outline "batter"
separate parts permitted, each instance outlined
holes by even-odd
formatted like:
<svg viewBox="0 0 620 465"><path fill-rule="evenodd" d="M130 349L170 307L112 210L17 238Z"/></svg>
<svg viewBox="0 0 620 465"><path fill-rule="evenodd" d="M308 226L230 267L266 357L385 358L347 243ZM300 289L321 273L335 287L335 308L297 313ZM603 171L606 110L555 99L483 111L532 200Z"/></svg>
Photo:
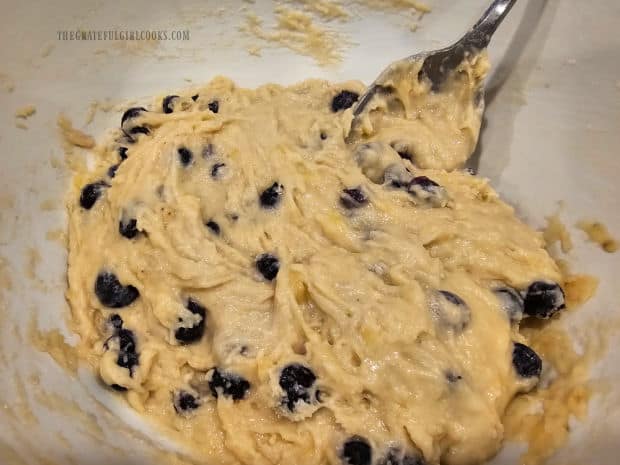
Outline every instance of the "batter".
<svg viewBox="0 0 620 465"><path fill-rule="evenodd" d="M96 169L75 177L73 200L70 204L68 295L81 355L95 367L103 383L185 443L197 462L219 464L467 465L479 463L497 452L503 438L502 414L515 395L535 388L543 363L518 330L521 318L549 318L565 306L558 268L543 248L542 236L521 222L485 181L457 168L475 148L482 110L474 98L488 66L484 55L463 66L439 93L414 72L408 82L395 83L395 96L374 103L353 135L351 108L365 87L357 81L334 84L313 79L290 87L266 85L254 90L241 89L222 77L196 92L158 97L149 108L129 108L112 142L98 148Z"/></svg>

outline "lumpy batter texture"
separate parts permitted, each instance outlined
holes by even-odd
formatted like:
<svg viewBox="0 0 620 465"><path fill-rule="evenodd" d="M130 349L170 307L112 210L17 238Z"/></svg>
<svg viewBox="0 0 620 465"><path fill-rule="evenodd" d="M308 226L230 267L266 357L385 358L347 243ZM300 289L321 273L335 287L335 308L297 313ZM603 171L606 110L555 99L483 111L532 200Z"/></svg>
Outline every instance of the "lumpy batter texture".
<svg viewBox="0 0 620 465"><path fill-rule="evenodd" d="M365 87L359 81L334 84L313 79L288 88L270 84L250 91L220 77L196 92L160 97L148 108L129 108L111 142L99 147L96 170L76 176L70 210L68 292L75 329L81 337L80 352L96 369L103 383L127 398L130 405L181 436L193 454L206 464L348 464L352 465L477 464L497 451L503 438L502 415L513 396L533 388L541 374L542 361L517 330L523 317L548 318L565 306L559 271L544 249L541 236L520 221L484 180L454 168L474 149L482 110L471 105L473 98L451 98L430 92L428 83L415 81L400 89L401 104L374 105L362 131L351 138L352 107ZM475 63L457 74L475 93L487 66Z"/></svg>

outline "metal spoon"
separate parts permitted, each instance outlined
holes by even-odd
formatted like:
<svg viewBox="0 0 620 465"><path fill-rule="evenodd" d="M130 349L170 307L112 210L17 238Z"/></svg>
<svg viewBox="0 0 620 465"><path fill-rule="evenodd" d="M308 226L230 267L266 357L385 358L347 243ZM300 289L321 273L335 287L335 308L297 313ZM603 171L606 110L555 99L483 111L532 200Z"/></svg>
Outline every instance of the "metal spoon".
<svg viewBox="0 0 620 465"><path fill-rule="evenodd" d="M447 76L466 59L471 56L479 53L487 47L494 32L517 0L494 0L474 26L459 40L453 45L436 51L424 52L416 54L394 63L387 67L364 93L353 108L354 118L361 114L377 92L382 92L387 90L381 83L389 82L393 73L400 68L403 63L424 61L418 75L419 80L426 78L431 82L433 91L439 91ZM481 93L476 98L482 98Z"/></svg>

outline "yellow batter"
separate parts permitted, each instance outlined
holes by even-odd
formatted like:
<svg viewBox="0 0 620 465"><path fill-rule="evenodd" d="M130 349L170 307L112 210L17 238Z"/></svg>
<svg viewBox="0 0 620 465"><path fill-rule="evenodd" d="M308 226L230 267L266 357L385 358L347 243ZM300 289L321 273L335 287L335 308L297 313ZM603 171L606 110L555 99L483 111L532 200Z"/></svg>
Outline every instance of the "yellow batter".
<svg viewBox="0 0 620 465"><path fill-rule="evenodd" d="M313 79L290 87L267 85L254 90L241 89L222 77L194 93L156 99L148 111L130 110L112 141L99 149L96 170L75 177L73 201L70 205L68 292L76 332L82 337L78 352L95 366L104 384L124 395L132 407L162 424L205 464L348 464L352 465L477 464L497 452L503 437L502 414L516 394L530 390L540 377L540 359L525 346L517 326L524 313L547 318L564 306L559 270L543 248L542 236L521 222L485 181L455 168L472 152L478 136L481 108L471 104L487 68L485 57L463 67L440 94L431 93L427 82L398 83L396 97L375 102L351 135L352 103L365 87L359 81L334 84Z"/></svg>

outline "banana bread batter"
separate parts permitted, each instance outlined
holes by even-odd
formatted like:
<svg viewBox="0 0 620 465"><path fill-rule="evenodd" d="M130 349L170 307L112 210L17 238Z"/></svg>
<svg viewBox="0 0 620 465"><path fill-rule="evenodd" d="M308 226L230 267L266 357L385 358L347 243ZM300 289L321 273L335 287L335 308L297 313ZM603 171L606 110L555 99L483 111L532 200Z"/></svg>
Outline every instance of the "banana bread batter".
<svg viewBox="0 0 620 465"><path fill-rule="evenodd" d="M97 149L96 169L76 176L70 205L68 293L81 355L95 367L103 383L126 398L130 405L179 436L201 463L225 464L366 465L477 464L497 452L503 437L502 415L514 395L533 389L541 375L542 361L518 331L521 318L549 318L565 306L558 268L546 252L540 235L521 222L485 181L457 168L475 148L482 109L471 104L488 67L483 55L460 70L454 78L470 83L466 93L432 91L424 79L396 86L396 99L373 105L361 132L350 138L352 106L365 87L357 81L334 84L313 79L290 87L266 85L255 90L242 89L221 77L196 92L158 97L149 108L129 108L112 140Z"/></svg>

